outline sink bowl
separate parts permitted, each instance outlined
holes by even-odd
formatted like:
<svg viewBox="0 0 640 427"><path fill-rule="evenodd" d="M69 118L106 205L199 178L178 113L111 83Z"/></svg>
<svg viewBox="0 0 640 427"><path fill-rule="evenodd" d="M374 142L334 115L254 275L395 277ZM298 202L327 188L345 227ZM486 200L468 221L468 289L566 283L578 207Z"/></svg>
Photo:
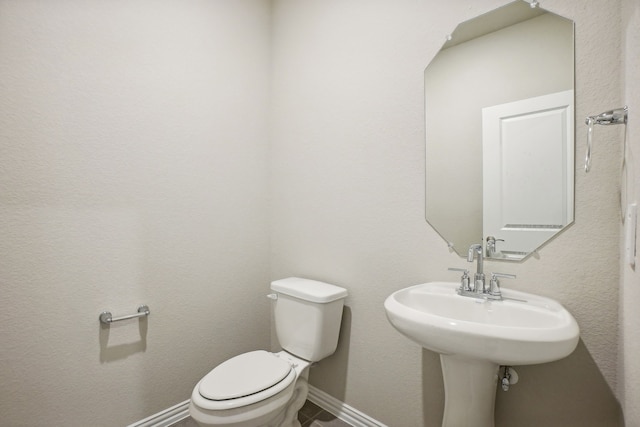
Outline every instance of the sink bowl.
<svg viewBox="0 0 640 427"><path fill-rule="evenodd" d="M576 348L579 338L579 328L573 316L560 304L552 299L502 288L503 300L499 301L457 295L458 283L442 282L432 282L402 289L389 296L384 304L388 320L399 332L427 349L440 353L444 384L445 402L442 427L472 426L477 427L494 427L495 394L501 365L505 366L551 362L568 356ZM507 380L507 390L511 379L503 374L501 385Z"/></svg>
<svg viewBox="0 0 640 427"><path fill-rule="evenodd" d="M579 328L573 316L560 304L552 299L502 288L503 301L495 301L461 296L455 293L460 284L448 282L432 282L402 289L389 296L384 303L389 321L399 332L427 349L446 355L455 355L489 361L502 365L538 364L561 359L572 353L579 341Z"/></svg>

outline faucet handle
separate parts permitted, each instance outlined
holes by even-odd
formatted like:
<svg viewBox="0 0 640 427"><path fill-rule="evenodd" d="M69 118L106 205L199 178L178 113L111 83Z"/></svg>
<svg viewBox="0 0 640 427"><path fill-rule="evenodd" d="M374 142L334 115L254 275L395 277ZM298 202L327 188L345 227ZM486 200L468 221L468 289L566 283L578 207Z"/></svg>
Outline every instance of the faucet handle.
<svg viewBox="0 0 640 427"><path fill-rule="evenodd" d="M516 275L503 273L491 273L490 285L489 289L489 293L494 296L501 296L500 286L498 278L516 278Z"/></svg>
<svg viewBox="0 0 640 427"><path fill-rule="evenodd" d="M513 279L517 277L517 276L513 274L499 273L491 273L492 280L494 278L511 278Z"/></svg>
<svg viewBox="0 0 640 427"><path fill-rule="evenodd" d="M463 273L461 277L461 285L460 289L463 291L470 291L470 282L469 271L468 269L460 268L455 268L451 267L447 269L450 271L458 271Z"/></svg>

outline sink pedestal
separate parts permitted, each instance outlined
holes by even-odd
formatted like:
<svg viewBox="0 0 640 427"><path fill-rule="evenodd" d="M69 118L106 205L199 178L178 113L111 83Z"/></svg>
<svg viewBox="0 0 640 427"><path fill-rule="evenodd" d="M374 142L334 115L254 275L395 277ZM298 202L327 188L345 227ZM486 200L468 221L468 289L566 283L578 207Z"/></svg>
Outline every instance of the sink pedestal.
<svg viewBox="0 0 640 427"><path fill-rule="evenodd" d="M445 406L442 427L494 427L494 411L499 365L491 362L451 355L440 354L444 382L445 394Z"/></svg>

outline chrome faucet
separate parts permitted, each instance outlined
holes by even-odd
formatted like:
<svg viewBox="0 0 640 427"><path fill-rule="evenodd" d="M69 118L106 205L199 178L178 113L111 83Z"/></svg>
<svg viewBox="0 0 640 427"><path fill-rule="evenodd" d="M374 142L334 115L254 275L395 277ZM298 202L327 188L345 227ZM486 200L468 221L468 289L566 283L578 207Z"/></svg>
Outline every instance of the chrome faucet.
<svg viewBox="0 0 640 427"><path fill-rule="evenodd" d="M498 241L503 242L504 242L504 239L497 239L493 236L487 236L486 241L486 256L489 257L495 257L498 251L497 250L496 246Z"/></svg>
<svg viewBox="0 0 640 427"><path fill-rule="evenodd" d="M473 282L471 283L468 270L459 268L449 268L450 271L458 271L462 272L461 283L457 291L458 295L471 297L486 300L496 300L498 301L503 299L502 294L500 289L499 278L515 278L516 276L511 274L495 273L491 273L491 279L487 285L483 269L484 253L482 244L474 244L469 247L467 262L473 262L477 258L477 267Z"/></svg>
<svg viewBox="0 0 640 427"><path fill-rule="evenodd" d="M484 253L482 244L474 244L469 247L467 262L474 262L474 256L477 260L477 265L476 272L474 276L474 281L473 290L477 293L481 292L486 294L485 277L483 270L483 260L484 258L483 253Z"/></svg>

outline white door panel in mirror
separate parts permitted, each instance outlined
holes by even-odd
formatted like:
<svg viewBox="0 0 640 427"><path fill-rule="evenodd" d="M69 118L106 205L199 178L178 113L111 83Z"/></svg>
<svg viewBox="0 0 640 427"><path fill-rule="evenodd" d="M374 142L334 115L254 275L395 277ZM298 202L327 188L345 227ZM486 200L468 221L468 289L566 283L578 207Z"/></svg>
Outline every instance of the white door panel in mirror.
<svg viewBox="0 0 640 427"><path fill-rule="evenodd" d="M504 257L510 259L520 259L543 244L573 220L573 178L574 168L572 123L573 119L573 91L566 91L484 108L483 113L483 233L501 240L493 257Z"/></svg>

